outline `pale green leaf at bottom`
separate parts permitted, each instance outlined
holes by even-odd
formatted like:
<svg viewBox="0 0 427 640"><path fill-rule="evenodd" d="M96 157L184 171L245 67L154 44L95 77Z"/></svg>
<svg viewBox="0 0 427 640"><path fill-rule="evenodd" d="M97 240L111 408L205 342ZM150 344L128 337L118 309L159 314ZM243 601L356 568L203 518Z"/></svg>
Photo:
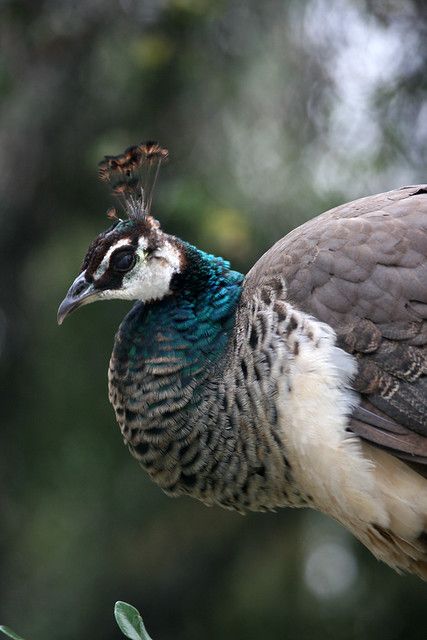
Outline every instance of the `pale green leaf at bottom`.
<svg viewBox="0 0 427 640"><path fill-rule="evenodd" d="M0 626L0 632L1 632L10 638L12 638L14 640L22 640L24 639L20 636L19 636L9 628L5 626L1 625Z"/></svg>
<svg viewBox="0 0 427 640"><path fill-rule="evenodd" d="M131 640L151 640L151 639L146 630L141 616L136 608L122 601L119 601L115 603L114 614L118 626L125 636Z"/></svg>

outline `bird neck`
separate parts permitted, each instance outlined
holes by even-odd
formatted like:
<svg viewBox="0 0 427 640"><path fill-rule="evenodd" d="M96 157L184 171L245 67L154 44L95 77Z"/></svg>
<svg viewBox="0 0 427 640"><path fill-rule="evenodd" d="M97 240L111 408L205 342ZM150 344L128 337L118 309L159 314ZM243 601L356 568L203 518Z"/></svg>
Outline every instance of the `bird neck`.
<svg viewBox="0 0 427 640"><path fill-rule="evenodd" d="M230 264L223 259L206 253L186 243L182 243L185 267L181 273L175 275L171 283L172 294L159 301L155 301L145 305L143 316L144 334L145 338L143 348L147 357L160 351L170 351L172 357L188 364L190 373L196 363L203 364L205 369L212 364L224 353L233 324L236 307L240 297L243 275L230 269ZM184 378L188 372L184 366Z"/></svg>
<svg viewBox="0 0 427 640"><path fill-rule="evenodd" d="M209 317L213 322L218 321L222 322L233 314L240 296L242 284L244 277L241 273L230 269L230 263L222 258L206 253L187 243L181 241L184 265L183 270L175 275L170 286L174 294L162 301L166 304L176 302L178 306L191 307L200 311L205 308L204 316Z"/></svg>
<svg viewBox="0 0 427 640"><path fill-rule="evenodd" d="M207 254L188 244L182 243L184 270L175 276L171 285L172 293L161 300L136 304L121 325L112 358L122 373L116 382L119 387L141 380L141 391L138 395L138 413L141 417L139 423L143 430L155 429L168 416L172 416L175 424L186 421L184 413L199 404L203 383L225 353L234 324L235 312L241 292L243 275L230 269L229 263L221 258ZM126 380L122 380L126 371Z"/></svg>
<svg viewBox="0 0 427 640"><path fill-rule="evenodd" d="M122 323L116 341L110 364L110 397L123 435L131 451L153 480L171 495L191 495L208 504L219 503L226 507L240 510L273 508L289 497L283 493L282 480L289 473L285 456L279 450L278 437L276 433L278 414L273 398L277 396L276 380L269 378L269 361L265 354L258 353L254 359L250 348L249 359L237 353L236 312L244 276L229 269L228 263L187 245L185 249L185 268L172 284L173 293L162 300L146 304L138 303ZM267 497L267 487L272 487L273 501ZM252 336L251 326L246 326L245 333ZM264 431L258 431L258 425L268 425ZM240 363L235 367L232 362L237 358ZM266 472L267 468L274 468L274 473Z"/></svg>

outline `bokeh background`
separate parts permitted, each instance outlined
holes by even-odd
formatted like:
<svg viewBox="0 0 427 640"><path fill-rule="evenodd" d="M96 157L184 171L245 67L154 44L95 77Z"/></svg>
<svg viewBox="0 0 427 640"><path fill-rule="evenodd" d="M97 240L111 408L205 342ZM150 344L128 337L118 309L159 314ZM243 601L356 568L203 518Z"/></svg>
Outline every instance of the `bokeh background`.
<svg viewBox="0 0 427 640"><path fill-rule="evenodd" d="M400 577L379 563L339 526L309 510L239 516L183 499L171 500L154 487L124 449L107 397L106 372L114 333L129 305L119 302L93 305L76 314L59 329L56 325L56 308L77 271L89 241L108 224L104 212L113 202L97 178L97 160L140 140L156 139L170 148L171 162L163 169L153 208L167 230L230 259L235 267L245 271L274 241L300 222L348 199L427 180L427 4L422 0L35 0L9 2L0 1L0 360L1 374L0 521L0 619L30 640L118 639L112 615L114 600L127 600L139 608L154 640L245 639L340 639L413 640L427 637L427 585L412 577Z"/></svg>

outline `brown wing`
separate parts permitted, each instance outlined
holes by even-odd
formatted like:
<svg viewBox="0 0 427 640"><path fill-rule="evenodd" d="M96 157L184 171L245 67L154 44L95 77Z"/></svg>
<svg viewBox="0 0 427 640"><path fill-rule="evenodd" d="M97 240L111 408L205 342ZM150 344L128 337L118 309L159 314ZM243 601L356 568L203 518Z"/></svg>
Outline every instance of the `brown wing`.
<svg viewBox="0 0 427 640"><path fill-rule="evenodd" d="M362 403L352 416L351 427L355 433L402 458L427 465L427 185L418 185L364 198L333 209L297 228L277 243L259 260L246 277L244 296L252 296L255 289L273 286L283 277L286 283L286 298L300 308L333 327L337 333L339 345L358 359L358 372L353 385L362 395Z"/></svg>

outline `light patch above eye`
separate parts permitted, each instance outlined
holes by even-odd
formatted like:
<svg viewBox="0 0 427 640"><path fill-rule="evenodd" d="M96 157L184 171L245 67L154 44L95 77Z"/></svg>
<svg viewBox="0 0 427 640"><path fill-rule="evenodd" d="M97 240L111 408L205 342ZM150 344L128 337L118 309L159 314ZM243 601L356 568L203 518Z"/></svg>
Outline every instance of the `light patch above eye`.
<svg viewBox="0 0 427 640"><path fill-rule="evenodd" d="M138 253L140 253L140 250L145 251L147 248L148 244L147 239L143 236L141 236L138 240Z"/></svg>
<svg viewBox="0 0 427 640"><path fill-rule="evenodd" d="M165 241L155 248L150 247L150 254L158 261L162 261L163 265L168 267L173 271L179 271L181 262L180 257L180 253L173 244L168 241ZM149 248L149 244L145 236L138 239L138 248L136 254L143 260L147 255L147 249ZM153 264L154 269L156 268Z"/></svg>
<svg viewBox="0 0 427 640"><path fill-rule="evenodd" d="M132 244L130 238L122 238L109 248L98 267L94 274L94 279L97 280L102 277L107 270L109 266L110 257L118 248Z"/></svg>

